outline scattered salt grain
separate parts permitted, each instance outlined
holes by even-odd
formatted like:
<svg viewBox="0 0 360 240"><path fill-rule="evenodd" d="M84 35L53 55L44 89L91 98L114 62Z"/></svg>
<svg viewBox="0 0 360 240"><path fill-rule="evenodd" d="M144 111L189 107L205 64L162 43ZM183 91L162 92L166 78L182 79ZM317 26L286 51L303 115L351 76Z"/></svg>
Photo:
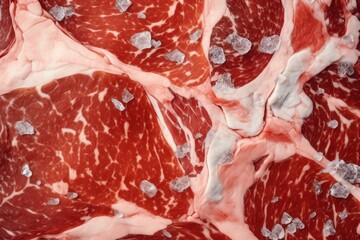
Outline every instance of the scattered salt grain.
<svg viewBox="0 0 360 240"><path fill-rule="evenodd" d="M146 19L146 17L145 13L141 12L140 11L137 15L138 18L141 19Z"/></svg>
<svg viewBox="0 0 360 240"><path fill-rule="evenodd" d="M178 158L182 158L186 157L187 153L191 152L190 151L190 148L188 144L186 143L182 145L176 147L175 154L176 157Z"/></svg>
<svg viewBox="0 0 360 240"><path fill-rule="evenodd" d="M327 126L330 128L334 129L338 127L338 121L336 120L329 120L331 121L327 122Z"/></svg>
<svg viewBox="0 0 360 240"><path fill-rule="evenodd" d="M170 60L168 61L177 62L175 63L180 64L184 62L185 60L185 54L180 51L176 49L177 50L170 51L172 52L167 53L164 55L166 59Z"/></svg>
<svg viewBox="0 0 360 240"><path fill-rule="evenodd" d="M210 61L214 63L215 64L220 65L224 63L225 63L226 60L223 48L216 46L211 46L209 50L209 57Z"/></svg>
<svg viewBox="0 0 360 240"><path fill-rule="evenodd" d="M288 224L292 221L293 217L289 214L286 212L285 211L282 215L281 222L281 224Z"/></svg>
<svg viewBox="0 0 360 240"><path fill-rule="evenodd" d="M292 221L292 223L294 223L297 229L304 229L305 227L304 223L298 218L294 218Z"/></svg>
<svg viewBox="0 0 360 240"><path fill-rule="evenodd" d="M130 39L130 43L139 50L141 50L151 48L151 33L148 31L144 31L142 32L136 33L132 35Z"/></svg>
<svg viewBox="0 0 360 240"><path fill-rule="evenodd" d="M285 233L284 229L280 224L276 224L273 228L271 232L271 235L269 237L272 235L275 237L277 238L271 238L274 239L283 239L285 235Z"/></svg>
<svg viewBox="0 0 360 240"><path fill-rule="evenodd" d="M29 122L25 121L17 121L15 124L15 129L16 129L18 134L23 135L33 135L35 132L34 128Z"/></svg>
<svg viewBox="0 0 360 240"><path fill-rule="evenodd" d="M320 183L316 180L314 180L313 183L313 188L314 192L316 195L320 195L322 192L323 191Z"/></svg>
<svg viewBox="0 0 360 240"><path fill-rule="evenodd" d="M160 40L157 41L153 39L151 41L151 45L155 48L159 48L161 45L162 44Z"/></svg>
<svg viewBox="0 0 360 240"><path fill-rule="evenodd" d="M272 54L279 48L280 44L281 41L279 36L277 35L273 35L271 36L267 36L263 37L259 44L258 51L262 53Z"/></svg>
<svg viewBox="0 0 360 240"><path fill-rule="evenodd" d="M172 238L172 235L170 234L171 233L166 230L163 230L162 232L165 237L168 238Z"/></svg>
<svg viewBox="0 0 360 240"><path fill-rule="evenodd" d="M112 98L112 101L116 109L120 110L118 111L124 111L125 109L125 105L124 107L123 103L118 100L114 98Z"/></svg>
<svg viewBox="0 0 360 240"><path fill-rule="evenodd" d="M322 160L324 156L322 152L317 152L314 156L315 160L320 161Z"/></svg>
<svg viewBox="0 0 360 240"><path fill-rule="evenodd" d="M50 9L49 12L56 20L56 21L60 22L61 21L65 18L70 16L73 15L75 10L74 7L70 6L58 6L56 5Z"/></svg>
<svg viewBox="0 0 360 240"><path fill-rule="evenodd" d="M215 85L215 89L219 90L229 88L234 88L234 84L231 77L231 73L225 72L226 73L222 74L220 78L216 81Z"/></svg>
<svg viewBox="0 0 360 240"><path fill-rule="evenodd" d="M191 42L195 42L199 40L201 38L202 34L202 30L200 29L196 29L191 35L190 33L190 38Z"/></svg>
<svg viewBox="0 0 360 240"><path fill-rule="evenodd" d="M249 52L251 49L252 44L250 40L246 38L238 36L237 34L230 34L226 39L227 43L231 45L234 50L236 51L241 55L243 55Z"/></svg>
<svg viewBox="0 0 360 240"><path fill-rule="evenodd" d="M123 213L116 209L114 209L113 212L115 218L123 218L124 217Z"/></svg>
<svg viewBox="0 0 360 240"><path fill-rule="evenodd" d="M316 217L317 213L316 212L312 212L309 216L311 219Z"/></svg>
<svg viewBox="0 0 360 240"><path fill-rule="evenodd" d="M204 136L200 133L196 133L195 135L195 139L199 139L200 138Z"/></svg>
<svg viewBox="0 0 360 240"><path fill-rule="evenodd" d="M60 201L60 199L58 198L49 198L47 204L48 205L54 206L59 205Z"/></svg>
<svg viewBox="0 0 360 240"><path fill-rule="evenodd" d="M127 103L134 99L134 96L128 91L129 90L125 88L123 91L122 96L122 102Z"/></svg>
<svg viewBox="0 0 360 240"><path fill-rule="evenodd" d="M29 166L28 164L24 164L21 171L21 174L26 177L29 178L32 176L32 171L31 171Z"/></svg>
<svg viewBox="0 0 360 240"><path fill-rule="evenodd" d="M119 11L123 13L123 12L127 11L128 8L132 5L132 1L128 0L116 0L115 2L115 6Z"/></svg>
<svg viewBox="0 0 360 240"><path fill-rule="evenodd" d="M271 203L275 203L279 201L279 197L273 197L271 201Z"/></svg>
<svg viewBox="0 0 360 240"><path fill-rule="evenodd" d="M182 192L189 188L191 183L190 182L190 178L188 176L184 176L177 179L171 183L171 189L178 192Z"/></svg>
<svg viewBox="0 0 360 240"><path fill-rule="evenodd" d="M142 180L144 181L141 181L140 186L140 190L148 196L148 197L153 198L156 194L158 190L156 186L152 183L146 180Z"/></svg>
<svg viewBox="0 0 360 240"><path fill-rule="evenodd" d="M354 74L354 70L353 66L350 62L344 61L343 62L339 62L337 65L338 69L338 76L341 77L345 77L346 75L350 76Z"/></svg>
<svg viewBox="0 0 360 240"><path fill-rule="evenodd" d="M342 212L341 212L338 214L339 218L343 220L347 218L348 217L348 213L344 211Z"/></svg>
<svg viewBox="0 0 360 240"><path fill-rule="evenodd" d="M40 186L42 182L39 180L37 180L36 183L36 185Z"/></svg>
<svg viewBox="0 0 360 240"><path fill-rule="evenodd" d="M292 234L293 234L297 231L296 224L294 223L289 223L291 224L287 225L287 231Z"/></svg>
<svg viewBox="0 0 360 240"><path fill-rule="evenodd" d="M326 237L335 235L336 231L334 227L333 221L330 218L329 221L328 219L324 225L323 230L323 235Z"/></svg>
<svg viewBox="0 0 360 240"><path fill-rule="evenodd" d="M317 91L318 94L324 94L325 92L325 90L324 89L319 87Z"/></svg>
<svg viewBox="0 0 360 240"><path fill-rule="evenodd" d="M330 195L336 198L340 198L345 199L349 196L350 193L348 189L340 183L336 183L331 187L330 191Z"/></svg>
<svg viewBox="0 0 360 240"><path fill-rule="evenodd" d="M77 198L78 197L78 193L74 192L68 192L66 195L66 197L72 200Z"/></svg>
<svg viewBox="0 0 360 240"><path fill-rule="evenodd" d="M267 237L269 237L271 233L271 231L265 227L264 226L261 230L262 236Z"/></svg>

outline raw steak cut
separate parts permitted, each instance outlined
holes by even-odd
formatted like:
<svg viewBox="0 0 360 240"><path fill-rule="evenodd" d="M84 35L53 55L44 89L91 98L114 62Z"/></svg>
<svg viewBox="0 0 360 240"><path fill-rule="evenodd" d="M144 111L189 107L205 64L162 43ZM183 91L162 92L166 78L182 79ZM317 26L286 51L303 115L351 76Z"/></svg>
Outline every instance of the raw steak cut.
<svg viewBox="0 0 360 240"><path fill-rule="evenodd" d="M299 0L291 1L179 0L153 1L107 0L95 1L73 0L1 0L0 8L0 239L110 239L185 239L247 240L254 239L360 239L360 85L359 2L354 0Z"/></svg>

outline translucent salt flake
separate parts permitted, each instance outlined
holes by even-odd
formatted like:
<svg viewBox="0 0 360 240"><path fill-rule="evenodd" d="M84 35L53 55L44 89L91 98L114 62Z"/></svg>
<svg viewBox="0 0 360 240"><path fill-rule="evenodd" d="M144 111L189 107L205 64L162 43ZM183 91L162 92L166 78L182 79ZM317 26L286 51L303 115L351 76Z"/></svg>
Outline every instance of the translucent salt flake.
<svg viewBox="0 0 360 240"><path fill-rule="evenodd" d="M37 180L36 183L36 185L40 186L42 182L39 180Z"/></svg>
<svg viewBox="0 0 360 240"><path fill-rule="evenodd" d="M309 216L311 219L316 217L317 213L316 212L312 212Z"/></svg>
<svg viewBox="0 0 360 240"><path fill-rule="evenodd" d="M216 89L219 90L226 88L234 88L234 84L232 78L231 79L231 74L227 72L226 72L216 81L215 86Z"/></svg>
<svg viewBox="0 0 360 240"><path fill-rule="evenodd" d="M238 36L237 34L230 34L226 39L227 43L231 45L234 50L236 51L241 55L243 55L249 52L251 49L252 44L250 40L246 38Z"/></svg>
<svg viewBox="0 0 360 240"><path fill-rule="evenodd" d="M264 227L261 229L261 232L262 236L267 237L269 237L271 233L271 232L268 228Z"/></svg>
<svg viewBox="0 0 360 240"><path fill-rule="evenodd" d="M295 223L291 223L287 225L287 231L292 234L294 234L297 230L296 224Z"/></svg>
<svg viewBox="0 0 360 240"><path fill-rule="evenodd" d="M339 218L343 220L347 218L348 217L348 213L344 211L342 212L341 212L338 214Z"/></svg>
<svg viewBox="0 0 360 240"><path fill-rule="evenodd" d="M258 51L263 53L272 54L279 48L281 40L280 41L280 36L276 35L271 35L273 36L267 36L263 37L259 45L258 50Z"/></svg>
<svg viewBox="0 0 360 240"><path fill-rule="evenodd" d="M314 156L315 160L320 161L322 160L324 156L322 152L317 152Z"/></svg>
<svg viewBox="0 0 360 240"><path fill-rule="evenodd" d="M216 46L211 46L209 50L209 57L210 61L214 63L219 65L225 63L226 60L225 55L223 48Z"/></svg>
<svg viewBox="0 0 360 240"><path fill-rule="evenodd" d="M297 229L304 229L305 227L304 223L298 218L294 218L292 221L292 223L294 223Z"/></svg>
<svg viewBox="0 0 360 240"><path fill-rule="evenodd" d="M111 101L113 102L113 103L116 109L121 110L119 111L124 111L125 109L125 105L124 107L123 103L118 100L114 98L113 97Z"/></svg>
<svg viewBox="0 0 360 240"><path fill-rule="evenodd" d="M151 33L148 31L144 31L142 32L136 33L132 35L130 39L130 43L139 50L147 49L152 47L151 42Z"/></svg>
<svg viewBox="0 0 360 240"><path fill-rule="evenodd" d="M176 49L177 50L174 50L170 52L165 54L165 58L169 60L169 61L176 62L178 64L180 64L184 62L185 60L185 54L180 51Z"/></svg>
<svg viewBox="0 0 360 240"><path fill-rule="evenodd" d="M200 133L196 133L195 135L195 139L199 139L200 138L204 136Z"/></svg>
<svg viewBox="0 0 360 240"><path fill-rule="evenodd" d="M165 236L167 238L172 238L172 235L170 234L171 233L166 230L163 230L162 232L164 237Z"/></svg>
<svg viewBox="0 0 360 240"><path fill-rule="evenodd" d="M292 221L293 217L289 214L286 212L285 211L282 215L281 222L281 224L288 224Z"/></svg>
<svg viewBox="0 0 360 240"><path fill-rule="evenodd" d="M65 18L70 16L73 15L75 10L74 7L70 6L58 6L56 5L50 9L49 12L56 20L60 22L61 21Z"/></svg>
<svg viewBox="0 0 360 240"><path fill-rule="evenodd" d="M159 48L161 45L162 44L160 40L157 41L152 39L151 41L151 45L155 48Z"/></svg>
<svg viewBox="0 0 360 240"><path fill-rule="evenodd" d="M60 199L58 198L49 198L47 204L48 205L55 206L60 204Z"/></svg>
<svg viewBox="0 0 360 240"><path fill-rule="evenodd" d="M345 199L349 196L350 193L348 189L340 183L336 183L331 187L330 191L330 195L336 198L340 198Z"/></svg>
<svg viewBox="0 0 360 240"><path fill-rule="evenodd" d="M146 17L145 13L141 12L140 11L137 15L138 18L141 19L146 19Z"/></svg>
<svg viewBox="0 0 360 240"><path fill-rule="evenodd" d="M325 90L324 89L319 87L317 91L318 94L324 94L325 92Z"/></svg>
<svg viewBox="0 0 360 240"><path fill-rule="evenodd" d="M271 233L277 237L277 239L283 239L285 235L285 231L283 227L280 224L276 224L273 228L271 232Z"/></svg>
<svg viewBox="0 0 360 240"><path fill-rule="evenodd" d="M156 194L158 190L156 186L152 183L146 180L142 180L144 181L141 181L140 186L140 190L148 196L148 197L153 198Z"/></svg>
<svg viewBox="0 0 360 240"><path fill-rule="evenodd" d="M347 34L349 35L344 35L342 38L345 42L348 48L350 48L354 47L355 41L354 35L352 34Z"/></svg>
<svg viewBox="0 0 360 240"><path fill-rule="evenodd" d="M330 171L335 171L335 173L345 180L350 183L357 183L360 173L360 168L358 165L350 163L348 164L343 161L345 160L334 160L327 165L327 170Z"/></svg>
<svg viewBox="0 0 360 240"><path fill-rule="evenodd" d="M29 166L28 164L24 164L21 170L21 174L26 177L29 178L32 176L32 171L31 171Z"/></svg>
<svg viewBox="0 0 360 240"><path fill-rule="evenodd" d="M68 192L66 195L66 197L72 200L78 198L78 193L74 192Z"/></svg>
<svg viewBox="0 0 360 240"><path fill-rule="evenodd" d="M279 197L273 197L271 201L271 203L275 203L279 201Z"/></svg>
<svg viewBox="0 0 360 240"><path fill-rule="evenodd" d="M175 151L175 156L178 158L182 158L186 157L187 153L191 152L190 151L190 148L188 144L186 143L183 145L177 146L176 150Z"/></svg>
<svg viewBox="0 0 360 240"><path fill-rule="evenodd" d="M25 121L17 121L15 124L15 129L16 129L18 134L23 135L33 135L35 132L34 128L29 122Z"/></svg>
<svg viewBox="0 0 360 240"><path fill-rule="evenodd" d="M115 6L119 11L123 13L123 12L127 11L128 8L132 5L132 1L128 0L116 0L115 2Z"/></svg>
<svg viewBox="0 0 360 240"><path fill-rule="evenodd" d="M335 235L336 231L334 227L333 221L330 218L329 221L328 219L324 225L323 230L323 235L326 237Z"/></svg>
<svg viewBox="0 0 360 240"><path fill-rule="evenodd" d="M196 29L191 35L190 33L190 38L191 42L195 42L199 40L201 38L202 34L202 30L200 29Z"/></svg>
<svg viewBox="0 0 360 240"><path fill-rule="evenodd" d="M184 176L177 179L171 183L171 189L178 192L182 192L186 190L186 189L190 187L191 183L190 182L190 178L188 176Z"/></svg>
<svg viewBox="0 0 360 240"><path fill-rule="evenodd" d="M334 129L338 127L338 121L336 120L329 120L331 121L327 122L327 126L330 128Z"/></svg>
<svg viewBox="0 0 360 240"><path fill-rule="evenodd" d="M350 76L354 74L354 70L353 66L350 62L344 61L342 62L340 62L337 64L338 68L338 76L341 77L345 77L346 75Z"/></svg>
<svg viewBox="0 0 360 240"><path fill-rule="evenodd" d="M124 214L120 211L116 209L114 209L113 212L115 218L123 218L124 216Z"/></svg>
<svg viewBox="0 0 360 240"><path fill-rule="evenodd" d="M125 88L123 91L122 96L122 102L127 103L133 100L134 98L134 96L128 91L129 90Z"/></svg>
<svg viewBox="0 0 360 240"><path fill-rule="evenodd" d="M320 195L322 192L323 191L320 183L316 180L314 180L313 183L313 190L316 195Z"/></svg>

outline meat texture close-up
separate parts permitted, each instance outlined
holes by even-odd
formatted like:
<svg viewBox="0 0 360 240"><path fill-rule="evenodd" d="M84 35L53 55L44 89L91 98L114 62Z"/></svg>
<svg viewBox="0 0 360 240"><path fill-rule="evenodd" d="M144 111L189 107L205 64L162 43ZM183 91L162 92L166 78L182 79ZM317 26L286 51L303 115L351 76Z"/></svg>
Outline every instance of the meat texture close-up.
<svg viewBox="0 0 360 240"><path fill-rule="evenodd" d="M359 60L360 0L66 0L0 0L0 240L52 239L73 240L162 239L191 240L253 240L257 239L320 240L360 240L360 64Z"/></svg>

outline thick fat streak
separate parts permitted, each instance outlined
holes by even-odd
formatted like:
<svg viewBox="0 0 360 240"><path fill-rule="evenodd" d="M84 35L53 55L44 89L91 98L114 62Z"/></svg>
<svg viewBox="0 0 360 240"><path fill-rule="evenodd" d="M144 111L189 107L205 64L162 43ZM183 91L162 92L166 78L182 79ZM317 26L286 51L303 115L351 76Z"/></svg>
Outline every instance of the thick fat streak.
<svg viewBox="0 0 360 240"><path fill-rule="evenodd" d="M309 114L309 102L302 92L298 90L301 82L299 78L300 74L308 72L309 76L319 72L336 60L343 58L356 62L359 53L354 50L350 51L340 44L340 39L335 37L326 39L325 46L318 52L312 54L316 56L310 60L306 49L297 55L292 55L291 46L284 44L273 57L268 66L256 80L241 88L236 89L232 94L233 98L225 100L230 101L238 101L240 106L250 111L256 108L256 113L250 113L255 118L265 118L265 125L257 123L257 126L238 127L239 138L232 165L220 167L218 173L219 177L217 181L209 181L212 169L217 167L216 163L208 161L208 166L203 168L203 172L194 179L192 188L195 193L195 210L201 217L209 219L223 232L234 239L255 238L244 222L244 204L234 204L238 209L235 214L227 210L229 205L244 198L244 194L247 188L251 186L255 178L262 176L265 166L256 172L252 162L263 156L269 156L264 163L268 164L272 161L280 161L296 153L300 154L315 161L312 157L316 151L301 135L300 130L303 118ZM1 59L1 66L5 73L4 81L6 87L1 88L1 93L9 92L14 89L24 87L40 86L56 78L77 73L92 73L96 64L96 69L116 73L128 73L133 80L140 82L149 88L149 94L155 93L156 85L170 86L170 81L163 77L153 74L149 81L145 82L141 78L149 75L131 66L126 65L117 60L115 56L104 50L92 47L90 51L72 40L58 30L52 21L48 20L44 17L39 4L33 1L18 1L19 5L27 4L29 12L21 8L16 8L15 19L20 29L15 29L18 37L15 44L7 56ZM211 103L226 97L219 95L215 96L209 92L209 83L205 83L194 90L189 90L187 94L198 99L213 118L213 128L221 132L220 124L232 124L229 120L229 116L238 121L237 110L230 107L223 107L224 115ZM49 52L40 56L24 51L26 44L36 40L36 34L30 34L37 29L27 28L32 25L30 20L43 22L44 26L40 26L52 29L51 33L60 44L66 45L63 51ZM212 28L223 12L210 10L220 6L224 6L225 1L214 1L205 3L205 13L219 12L213 20L210 16L204 18L205 32L202 42L203 50L207 52ZM291 21L297 2L284 1L285 17L284 27L289 25L289 29L284 28L280 36L285 44L291 32ZM32 71L28 66L20 76L16 73L8 70L14 65L23 66L21 60L16 59L17 56L34 61L38 61L40 67ZM204 189L223 184L223 201L218 204L211 202L212 196ZM264 100L269 98L269 102L259 109L247 100L253 101L251 95L262 96ZM359 22L352 18L347 27L347 32L352 32L358 36ZM276 112L273 106L277 99L282 99L285 92L292 94L292 98L286 100ZM291 69L295 58L299 58L296 62L295 70L299 62L305 63L302 72L295 74L289 70L283 69ZM287 141L272 142L273 135L266 135L274 132L278 135L287 135ZM319 64L332 51L338 51L336 57L323 65ZM48 60L62 58L64 53L68 53L62 65ZM206 157L212 156L211 140L206 147ZM267 148L266 152L258 151L252 155L246 152L257 148ZM234 225L245 230L234 235L233 231ZM225 221L221 217L225 213L233 218L229 221ZM359 200L358 188L353 187L353 195ZM238 175L232 169L243 172L254 177ZM82 64L74 65L78 60L80 51L83 58ZM253 140L244 139L239 136L250 136L259 135ZM168 98L157 94L156 98L159 102ZM292 81L284 90L280 84ZM61 74L55 70L61 67L66 70ZM323 168L327 162L325 158L319 165ZM289 121L293 121L294 125L284 122L281 118ZM174 91L180 93L184 91L176 91L177 87L171 87ZM27 20L26 25L21 25L23 19ZM318 3L314 3L313 7L318 9ZM244 122L251 124L251 118ZM325 27L325 19L320 19ZM55 39L45 39L49 43ZM279 72L283 73L282 77L278 78ZM47 76L40 81L39 76ZM265 109L270 110L264 116ZM267 87L258 88L260 84ZM279 60L281 64L273 64ZM229 196L235 190L235 195ZM198 96L194 93L203 93ZM280 130L277 125L282 125ZM269 92L269 88L275 91ZM21 41L20 35L24 37ZM30 32L29 36L26 31Z"/></svg>

